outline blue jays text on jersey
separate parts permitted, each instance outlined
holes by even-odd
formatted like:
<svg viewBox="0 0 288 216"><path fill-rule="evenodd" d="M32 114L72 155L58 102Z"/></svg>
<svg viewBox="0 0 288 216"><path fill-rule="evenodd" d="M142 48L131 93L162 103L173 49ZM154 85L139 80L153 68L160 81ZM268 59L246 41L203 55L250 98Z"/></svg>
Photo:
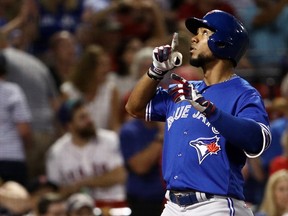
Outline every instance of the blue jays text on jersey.
<svg viewBox="0 0 288 216"><path fill-rule="evenodd" d="M249 140L245 139L246 133L236 130L237 126L233 121L223 121L219 115L209 117L209 121L204 115L198 111L187 101L183 101L179 103L174 103L167 90L159 87L155 95L146 108L146 121L166 121L163 154L163 177L167 184L167 189L182 191L194 190L217 195L229 196L244 200L243 187L244 182L241 170L245 164L246 156L253 156L237 146L237 142L245 141L249 145L253 145L254 140L249 138ZM211 101L223 115L239 119L249 119L256 122L261 128L262 132L263 146L262 151L269 146L271 139L268 116L260 95L248 82L236 75L232 80L208 86L202 81L192 82L196 88L206 99ZM225 128L225 133L221 129Z"/></svg>

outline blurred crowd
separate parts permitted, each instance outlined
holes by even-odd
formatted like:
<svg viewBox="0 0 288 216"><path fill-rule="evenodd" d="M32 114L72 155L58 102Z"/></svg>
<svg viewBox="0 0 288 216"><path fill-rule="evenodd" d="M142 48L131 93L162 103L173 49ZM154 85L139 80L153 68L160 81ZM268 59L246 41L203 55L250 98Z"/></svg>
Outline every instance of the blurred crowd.
<svg viewBox="0 0 288 216"><path fill-rule="evenodd" d="M152 62L152 51L155 46L170 44L174 32L179 32L179 44L177 48L183 55L183 64L173 71L187 79L202 80L202 72L189 64L190 33L185 29L184 20L192 15L201 18L210 10L219 9L229 12L239 18L247 29L250 36L250 43L248 51L235 70L238 75L248 80L261 94L270 117L271 128L273 140L269 149L258 158L248 159L243 171L245 182L245 194L247 202L258 216L281 216L288 212L288 29L285 25L288 21L288 0L99 0L0 0L0 7L0 215L64 215L96 215L125 216L160 215L164 204L165 184L161 175L161 158L163 135L163 125L131 118L125 111L124 106L131 90L139 78L146 72ZM170 79L166 78L159 83L164 87L170 84Z"/></svg>

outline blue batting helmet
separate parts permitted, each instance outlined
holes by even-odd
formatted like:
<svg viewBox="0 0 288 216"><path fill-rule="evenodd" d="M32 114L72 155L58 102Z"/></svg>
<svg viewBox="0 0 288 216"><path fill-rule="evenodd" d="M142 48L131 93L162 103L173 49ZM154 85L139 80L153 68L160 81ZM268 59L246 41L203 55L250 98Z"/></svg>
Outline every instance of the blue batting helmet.
<svg viewBox="0 0 288 216"><path fill-rule="evenodd" d="M248 46L249 42L248 34L244 27L242 23L229 13L219 10L213 10L209 12L201 19L193 17L187 19L185 23L186 26L189 31L196 35L199 27L204 27L214 31L214 34L209 37L208 44L209 48L216 57L224 59L228 59L232 61L235 67L238 62L245 52Z"/></svg>

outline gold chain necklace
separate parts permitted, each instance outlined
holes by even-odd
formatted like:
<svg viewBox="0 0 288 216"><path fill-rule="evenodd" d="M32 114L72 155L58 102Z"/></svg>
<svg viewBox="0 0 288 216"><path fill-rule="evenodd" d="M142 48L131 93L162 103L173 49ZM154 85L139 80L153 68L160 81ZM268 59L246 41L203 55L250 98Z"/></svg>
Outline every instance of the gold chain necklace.
<svg viewBox="0 0 288 216"><path fill-rule="evenodd" d="M234 73L230 75L229 78L228 78L225 80L220 83L225 82L226 82L230 80L234 77L236 76L238 76Z"/></svg>

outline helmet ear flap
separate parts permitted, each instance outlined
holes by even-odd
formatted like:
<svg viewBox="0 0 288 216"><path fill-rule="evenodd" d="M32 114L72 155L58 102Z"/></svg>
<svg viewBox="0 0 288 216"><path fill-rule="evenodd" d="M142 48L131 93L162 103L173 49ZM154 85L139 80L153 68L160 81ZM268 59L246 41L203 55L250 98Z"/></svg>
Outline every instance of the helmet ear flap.
<svg viewBox="0 0 288 216"><path fill-rule="evenodd" d="M232 61L235 66L235 61L233 57L234 49L233 43L233 39L228 35L224 35L226 34L223 32L221 32L221 36L217 31L212 35L211 35L208 41L208 45L210 49L215 56L219 58L226 59L228 59Z"/></svg>
<svg viewBox="0 0 288 216"><path fill-rule="evenodd" d="M228 44L222 41L217 41L219 42L215 42L215 45L220 49L224 49L227 45Z"/></svg>

